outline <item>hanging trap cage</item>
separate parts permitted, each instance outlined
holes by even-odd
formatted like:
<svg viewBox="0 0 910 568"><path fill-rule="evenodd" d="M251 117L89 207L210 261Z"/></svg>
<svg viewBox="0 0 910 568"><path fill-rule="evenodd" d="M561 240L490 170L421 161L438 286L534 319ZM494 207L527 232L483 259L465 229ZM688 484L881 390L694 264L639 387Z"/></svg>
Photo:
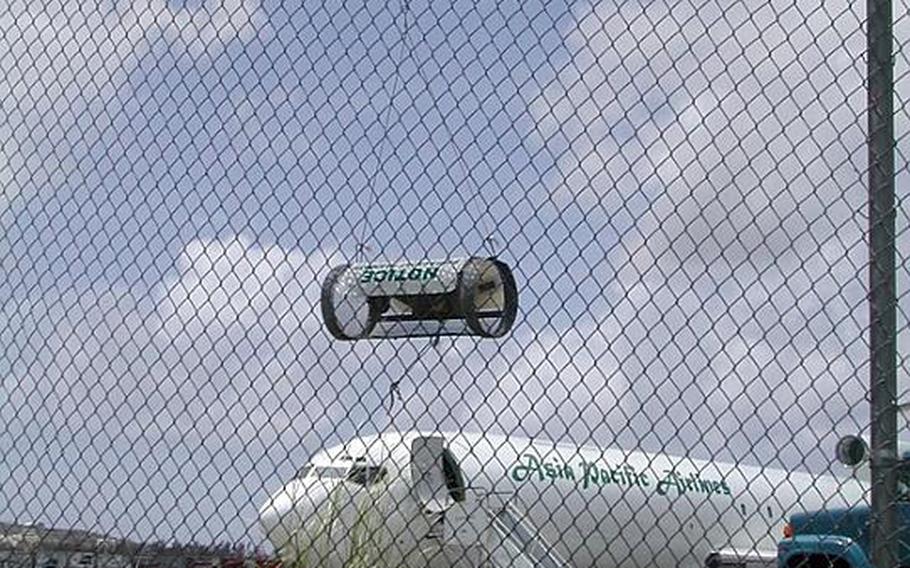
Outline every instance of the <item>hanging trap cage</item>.
<svg viewBox="0 0 910 568"><path fill-rule="evenodd" d="M387 264L343 265L332 269L322 286L321 307L326 327L335 338L343 340L374 338L394 338L451 335L472 335L491 338L502 337L512 328L517 312L517 291L512 272L506 264L494 258L471 258L456 260L408 262Z"/></svg>

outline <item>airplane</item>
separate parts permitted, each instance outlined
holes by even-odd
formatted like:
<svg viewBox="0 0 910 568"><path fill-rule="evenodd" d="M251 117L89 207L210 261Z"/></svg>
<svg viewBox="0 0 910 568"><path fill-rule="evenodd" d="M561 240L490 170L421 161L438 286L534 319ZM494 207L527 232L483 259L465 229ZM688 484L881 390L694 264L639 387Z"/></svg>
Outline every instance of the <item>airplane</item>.
<svg viewBox="0 0 910 568"><path fill-rule="evenodd" d="M288 567L402 566L411 568L513 566L554 568L563 566L607 568L694 568L736 566L767 566L773 563L782 527L792 512L854 505L868 500L869 482L856 476L812 475L808 473L700 460L663 454L575 445L487 434L408 431L363 436L315 454L296 476L268 499L259 512L260 527Z"/></svg>

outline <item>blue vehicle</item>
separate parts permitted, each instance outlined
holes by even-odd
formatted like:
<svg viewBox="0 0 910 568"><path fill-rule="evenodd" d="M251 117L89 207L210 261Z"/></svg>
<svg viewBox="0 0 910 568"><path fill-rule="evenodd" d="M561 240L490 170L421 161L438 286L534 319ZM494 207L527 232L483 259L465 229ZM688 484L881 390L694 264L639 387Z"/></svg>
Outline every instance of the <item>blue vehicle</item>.
<svg viewBox="0 0 910 568"><path fill-rule="evenodd" d="M851 507L821 510L796 514L792 516L784 531L785 538L778 543L777 568L873 568L871 561L871 538L870 507L866 504L859 504ZM910 568L910 448L905 441L898 441L898 447L901 465L898 470L898 501L895 505L898 547L897 556L899 568ZM860 436L846 436L839 441L836 450L837 460L843 465L854 468L854 476L868 482L869 446Z"/></svg>
<svg viewBox="0 0 910 568"><path fill-rule="evenodd" d="M778 543L777 568L871 568L870 507L863 505L850 508L818 511L793 515L785 531L786 537ZM898 553L899 567L910 567L910 503L902 502L897 504L898 542Z"/></svg>
<svg viewBox="0 0 910 568"><path fill-rule="evenodd" d="M872 544L869 505L862 504L844 509L830 509L794 514L784 530L785 538L777 544L777 568L872 568L871 555ZM910 449L905 442L898 442L901 465L898 471L898 501L896 505L897 538L898 544L897 558L900 568L910 568ZM860 436L846 436L838 443L836 453L838 461L847 466L855 468L854 474L868 479L869 446Z"/></svg>

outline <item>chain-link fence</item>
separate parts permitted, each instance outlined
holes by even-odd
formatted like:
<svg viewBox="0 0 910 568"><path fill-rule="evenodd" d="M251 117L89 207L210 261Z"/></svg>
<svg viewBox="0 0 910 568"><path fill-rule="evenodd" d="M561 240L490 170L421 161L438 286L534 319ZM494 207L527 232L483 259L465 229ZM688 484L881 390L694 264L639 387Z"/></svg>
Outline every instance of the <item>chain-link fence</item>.
<svg viewBox="0 0 910 568"><path fill-rule="evenodd" d="M4 0L0 19L0 565L33 568L273 563L295 566L698 566L743 560L771 564L782 528L793 514L868 502L868 474L833 463L834 445L842 435L869 434L869 340L865 6L845 0L582 2L422 0L348 2L249 0ZM905 286L906 92L908 5L894 5L898 291ZM903 298L898 298L899 346L908 327Z"/></svg>

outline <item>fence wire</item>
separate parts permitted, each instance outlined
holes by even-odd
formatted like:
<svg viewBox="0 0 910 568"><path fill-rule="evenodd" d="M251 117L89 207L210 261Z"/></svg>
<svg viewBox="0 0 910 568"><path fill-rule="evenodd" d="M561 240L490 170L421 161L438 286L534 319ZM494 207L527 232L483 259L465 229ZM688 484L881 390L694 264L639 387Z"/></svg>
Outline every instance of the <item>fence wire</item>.
<svg viewBox="0 0 910 568"><path fill-rule="evenodd" d="M869 433L868 257L865 6L844 0L585 2L421 0L347 2L252 0L6 0L0 14L0 567L46 568L238 566L701 566L737 555L772 562L783 525L796 513L868 503L868 474L833 461L838 438ZM907 59L908 7L894 4L899 346L907 340L906 285ZM514 289L485 260L496 258L515 281ZM901 357L898 386L907 385Z"/></svg>

